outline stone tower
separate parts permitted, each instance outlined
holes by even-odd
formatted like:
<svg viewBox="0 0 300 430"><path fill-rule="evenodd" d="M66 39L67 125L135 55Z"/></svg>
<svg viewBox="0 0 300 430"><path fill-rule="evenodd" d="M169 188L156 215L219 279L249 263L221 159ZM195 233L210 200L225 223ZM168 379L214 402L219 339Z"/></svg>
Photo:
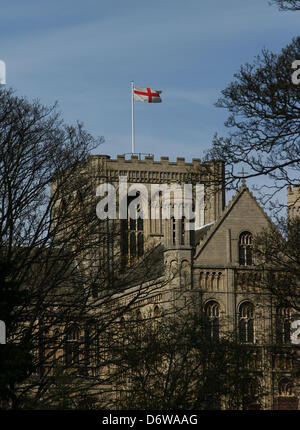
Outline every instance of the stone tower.
<svg viewBox="0 0 300 430"><path fill-rule="evenodd" d="M118 155L116 159L112 159L107 155L92 155L89 160L88 167L90 173L93 177L95 182L95 187L102 182L108 182L115 185L118 189L119 177L127 177L128 188L137 183L145 185L148 191L149 200L148 213L151 214L151 204L150 200L152 184L162 185L166 184L170 186L175 183L180 185L195 183L204 185L205 199L204 224L217 220L223 210L225 205L224 172L224 165L221 161L205 162L202 163L199 158L193 158L191 162L185 162L185 158L181 157L177 157L176 161L169 161L169 157L162 156L159 161L154 160L154 156L148 155L142 157L133 153L129 159L124 155ZM162 220L161 216L157 219L153 219L151 217L143 222L143 233L145 237L145 242L150 240L151 243L162 243L166 246L170 245L168 237L165 237L166 232L174 228L170 224L171 220ZM179 232L181 228L181 220L177 220L175 228L177 236L174 241L177 241L176 246L179 245ZM179 247L186 246L190 236L183 233L184 239L184 244Z"/></svg>
<svg viewBox="0 0 300 430"><path fill-rule="evenodd" d="M196 184L204 184L204 225L215 221L221 214L225 205L224 172L224 163L219 161L202 162L197 158L193 158L191 162L186 162L184 157L177 157L176 161L171 161L165 156L160 157L160 161L156 161L153 155L142 156L132 153L129 158L124 155L118 155L116 159L112 159L107 155L92 155L89 160L88 167L95 181L96 186L102 182L108 182L118 187L120 177L126 178L128 189L142 183L148 189L148 213L151 214L152 203L151 198L151 188L153 184L181 187L185 184L191 184L193 196L195 195ZM193 238L193 231L186 229L187 220L184 215L184 209L180 218L171 216L167 219L163 217L162 203L160 200L159 209L160 213L159 217L154 219L151 215L140 224L128 222L125 236L125 248L128 261L134 261L135 256L143 255L142 245L151 247L160 243L165 247L164 258L166 270L171 269L180 273L180 283L190 284L191 277ZM178 203L172 191L169 203L171 213Z"/></svg>
<svg viewBox="0 0 300 430"><path fill-rule="evenodd" d="M170 219L163 220L165 228L164 229L164 264L169 275L170 279L175 278L173 283L181 286L186 287L190 286L192 275L192 255L194 231L187 228L188 221L184 215L184 210L181 199L176 198L176 193L173 195L167 203L170 207ZM181 208L180 213L175 214L179 207ZM179 189L181 184L173 184L178 186ZM185 202L190 204L193 202Z"/></svg>

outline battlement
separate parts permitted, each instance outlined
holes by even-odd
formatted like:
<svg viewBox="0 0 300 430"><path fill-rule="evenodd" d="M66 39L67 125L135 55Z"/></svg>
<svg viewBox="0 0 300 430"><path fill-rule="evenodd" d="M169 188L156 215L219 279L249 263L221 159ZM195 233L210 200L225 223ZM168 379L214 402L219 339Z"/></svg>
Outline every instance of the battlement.
<svg viewBox="0 0 300 430"><path fill-rule="evenodd" d="M89 160L88 167L90 173L95 179L97 183L105 181L112 183L119 183L120 177L126 177L128 183L153 184L170 184L174 183L183 184L190 184L192 180L199 184L206 184L206 190L213 187L215 192L210 196L211 202L210 206L211 213L207 218L208 222L214 220L223 210L225 203L225 189L222 185L224 181L225 170L223 161L209 161L203 162L198 158L193 158L191 162L186 162L184 157L177 157L175 161L170 161L168 156L161 156L159 161L155 161L153 154L118 154L116 159L112 159L107 155L91 155Z"/></svg>
<svg viewBox="0 0 300 430"><path fill-rule="evenodd" d="M91 159L95 162L97 159L101 160L105 160L108 166L116 163L121 164L119 163L131 164L135 164L139 166L143 166L146 164L150 164L164 166L179 166L190 167L199 165L201 162L200 158L193 158L191 162L186 162L184 157L177 157L175 161L170 161L168 156L161 156L160 161L154 160L154 155L150 154L144 154L138 153L136 154L118 154L116 159L111 159L110 155L91 155Z"/></svg>

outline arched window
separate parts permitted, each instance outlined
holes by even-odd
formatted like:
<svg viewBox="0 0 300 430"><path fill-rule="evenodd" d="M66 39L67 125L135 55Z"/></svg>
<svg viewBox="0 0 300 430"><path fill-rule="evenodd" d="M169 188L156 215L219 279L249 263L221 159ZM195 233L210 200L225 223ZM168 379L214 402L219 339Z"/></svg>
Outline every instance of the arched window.
<svg viewBox="0 0 300 430"><path fill-rule="evenodd" d="M250 377L246 377L241 380L241 392L243 409L246 410L258 410L261 408L259 400L260 387L259 380L256 378Z"/></svg>
<svg viewBox="0 0 300 430"><path fill-rule="evenodd" d="M78 342L79 338L79 329L76 325L72 326L67 330L67 337L66 337L68 341L74 341Z"/></svg>
<svg viewBox="0 0 300 430"><path fill-rule="evenodd" d="M246 302L242 304L241 305L239 309L239 338L240 342L254 343L254 307L250 302Z"/></svg>
<svg viewBox="0 0 300 430"><path fill-rule="evenodd" d="M211 273L207 272L206 271L205 276L204 286L206 290L209 289L209 284L210 274Z"/></svg>
<svg viewBox="0 0 300 430"><path fill-rule="evenodd" d="M210 340L217 341L219 338L219 325L220 309L220 305L215 301L209 301L205 306L206 328L207 335Z"/></svg>
<svg viewBox="0 0 300 430"><path fill-rule="evenodd" d="M291 312L292 312L291 308L283 306L279 306L276 310L276 340L278 344L289 344L291 340Z"/></svg>
<svg viewBox="0 0 300 430"><path fill-rule="evenodd" d="M159 322L161 315L162 317L162 312L159 306L157 305L155 305L153 309L153 311L151 325L153 329L157 329L159 326Z"/></svg>
<svg viewBox="0 0 300 430"><path fill-rule="evenodd" d="M133 232L131 232L130 235L130 255L132 256L136 256L136 234Z"/></svg>
<svg viewBox="0 0 300 430"><path fill-rule="evenodd" d="M191 268L190 263L186 260L184 260L181 265L180 270L180 283L181 287L190 288L191 286Z"/></svg>
<svg viewBox="0 0 300 430"><path fill-rule="evenodd" d="M173 217L171 217L171 221L172 233L172 241L173 245L175 244L176 236L176 225L175 218Z"/></svg>
<svg viewBox="0 0 300 430"><path fill-rule="evenodd" d="M141 208L139 207L138 206L137 213L137 217L138 215L137 222L137 230L139 231L143 231L144 227L143 218L143 212Z"/></svg>
<svg viewBox="0 0 300 430"><path fill-rule="evenodd" d="M158 305L155 305L154 308L153 315L156 319L157 318L161 316L161 311Z"/></svg>
<svg viewBox="0 0 300 430"><path fill-rule="evenodd" d="M136 196L132 196L128 197L127 204L128 208L127 213L127 219L121 221L121 245L122 255L125 256L129 255L131 257L142 256L144 253L144 239L143 232L144 228L143 213L142 209L139 205L131 207L130 204L140 194L137 190ZM124 261L127 261L126 256Z"/></svg>
<svg viewBox="0 0 300 430"><path fill-rule="evenodd" d="M136 230L136 219L132 218L130 218L129 223L129 229L132 230Z"/></svg>
<svg viewBox="0 0 300 430"><path fill-rule="evenodd" d="M65 364L67 365L78 364L79 362L79 340L80 332L78 327L74 325L75 326L72 326L67 329L65 347Z"/></svg>
<svg viewBox="0 0 300 430"><path fill-rule="evenodd" d="M205 274L204 272L200 272L199 281L199 285L200 289L204 289L205 287Z"/></svg>
<svg viewBox="0 0 300 430"><path fill-rule="evenodd" d="M128 255L128 239L127 224L127 220L121 220L121 247L122 255Z"/></svg>
<svg viewBox="0 0 300 430"><path fill-rule="evenodd" d="M215 277L216 273L214 272L211 273L210 284L210 288L211 290L215 290L215 279L216 279Z"/></svg>
<svg viewBox="0 0 300 430"><path fill-rule="evenodd" d="M253 243L252 234L246 231L242 233L241 234L239 238L239 264L244 266L248 266L253 264L252 257L252 247Z"/></svg>
<svg viewBox="0 0 300 430"><path fill-rule="evenodd" d="M144 253L144 238L143 233L138 233L138 256L142 256Z"/></svg>
<svg viewBox="0 0 300 430"><path fill-rule="evenodd" d="M185 241L185 219L184 215L181 219L181 244L184 245Z"/></svg>
<svg viewBox="0 0 300 430"><path fill-rule="evenodd" d="M286 379L284 379L279 382L278 390L279 394L279 396L286 397L294 396L293 395L294 393L293 386L292 382Z"/></svg>
<svg viewBox="0 0 300 430"><path fill-rule="evenodd" d="M278 388L278 393L279 395L277 399L277 409L282 410L298 410L298 398L295 394L295 387L293 382L287 378L284 378L279 381Z"/></svg>

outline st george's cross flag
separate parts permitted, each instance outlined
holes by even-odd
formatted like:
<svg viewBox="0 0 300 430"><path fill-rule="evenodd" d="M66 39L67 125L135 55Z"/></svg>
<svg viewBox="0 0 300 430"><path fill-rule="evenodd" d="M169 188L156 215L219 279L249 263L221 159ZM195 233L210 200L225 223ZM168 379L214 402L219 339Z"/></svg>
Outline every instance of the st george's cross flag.
<svg viewBox="0 0 300 430"><path fill-rule="evenodd" d="M162 91L157 90L149 88L143 88L134 86L133 89L134 95L134 99L137 100L146 102L151 103L158 103L162 102L160 95Z"/></svg>

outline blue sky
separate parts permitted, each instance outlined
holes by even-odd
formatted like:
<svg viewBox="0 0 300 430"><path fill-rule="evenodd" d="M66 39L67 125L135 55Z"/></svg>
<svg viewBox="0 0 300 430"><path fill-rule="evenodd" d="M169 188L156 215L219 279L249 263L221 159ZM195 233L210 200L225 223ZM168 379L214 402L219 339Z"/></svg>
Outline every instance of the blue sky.
<svg viewBox="0 0 300 430"><path fill-rule="evenodd" d="M135 103L136 152L154 153L156 159L163 155L169 155L171 160L184 155L188 161L193 157L202 157L204 150L208 148L215 132L222 133L226 112L213 106L223 88L231 82L233 75L243 63L252 61L264 46L277 52L299 33L299 13L280 13L275 6L270 7L267 0L180 0L84 0L0 0L0 58L6 62L8 86L14 87L18 94L40 99L43 104L52 104L57 100L66 122L83 121L87 130L96 136L103 135L106 141L97 152L114 156L131 150L131 114L130 81L134 79L136 86L149 86L163 91L161 104Z"/></svg>

